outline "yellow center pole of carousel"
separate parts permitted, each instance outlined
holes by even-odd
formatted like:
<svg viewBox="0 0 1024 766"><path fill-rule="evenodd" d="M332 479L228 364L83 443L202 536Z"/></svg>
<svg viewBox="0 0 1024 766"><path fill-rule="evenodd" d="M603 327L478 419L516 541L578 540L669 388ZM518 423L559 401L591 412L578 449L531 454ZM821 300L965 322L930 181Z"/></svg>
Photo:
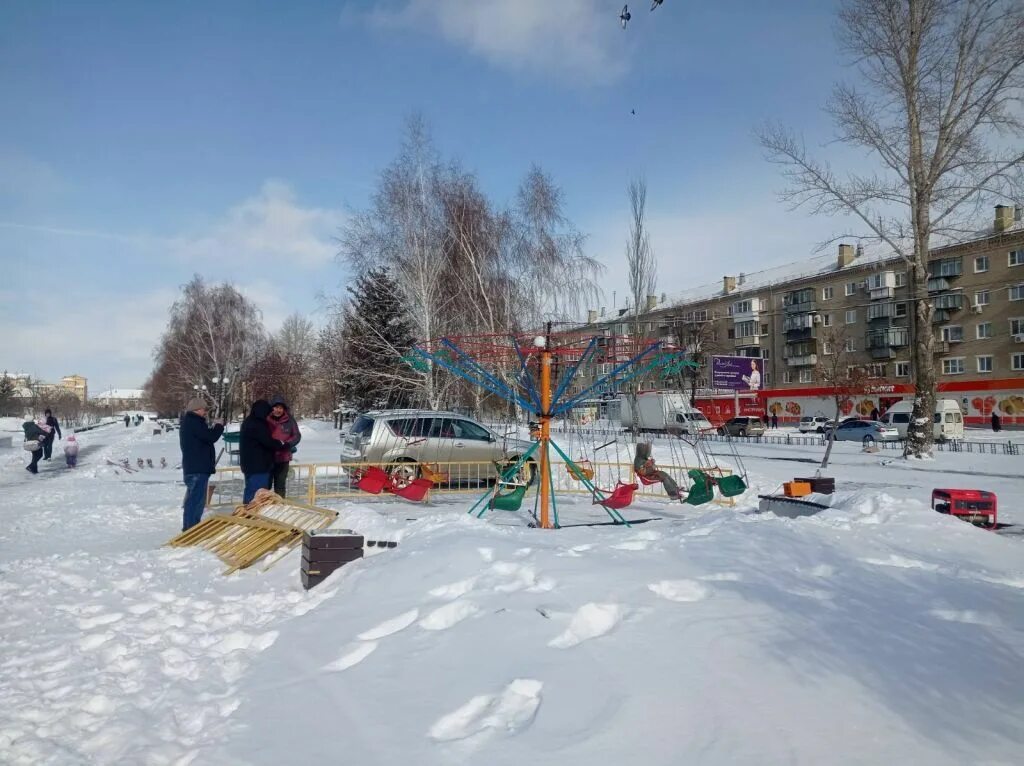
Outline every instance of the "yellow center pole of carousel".
<svg viewBox="0 0 1024 766"><path fill-rule="evenodd" d="M552 355L546 344L540 355L540 390L542 410L539 414L540 424L540 488L540 517L539 524L541 528L548 529L552 528L549 514L550 492L549 450L551 410L551 377Z"/></svg>

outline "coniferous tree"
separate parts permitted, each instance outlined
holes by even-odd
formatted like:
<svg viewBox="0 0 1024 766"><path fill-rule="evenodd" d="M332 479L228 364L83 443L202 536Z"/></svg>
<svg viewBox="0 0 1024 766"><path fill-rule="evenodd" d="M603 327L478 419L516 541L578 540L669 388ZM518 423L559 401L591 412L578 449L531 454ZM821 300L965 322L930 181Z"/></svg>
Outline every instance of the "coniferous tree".
<svg viewBox="0 0 1024 766"><path fill-rule="evenodd" d="M415 391L422 386L421 374L406 362L414 341L411 318L402 302L398 287L386 268L371 268L349 286L350 304L346 309L343 336L343 364L339 380L342 398L347 404L361 410L380 408L408 407L413 404Z"/></svg>

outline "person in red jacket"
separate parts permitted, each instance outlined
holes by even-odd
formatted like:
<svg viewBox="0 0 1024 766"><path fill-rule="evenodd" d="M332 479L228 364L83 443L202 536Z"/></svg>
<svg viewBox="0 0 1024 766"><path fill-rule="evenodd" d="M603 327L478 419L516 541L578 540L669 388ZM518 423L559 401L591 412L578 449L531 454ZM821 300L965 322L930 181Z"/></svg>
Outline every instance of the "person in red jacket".
<svg viewBox="0 0 1024 766"><path fill-rule="evenodd" d="M271 432L272 439L283 442L285 446L274 452L274 464L271 474L271 489L281 497L286 497L286 482L292 456L301 440L301 435L297 422L291 414L285 401L281 396L276 396L270 399L271 413L267 419Z"/></svg>

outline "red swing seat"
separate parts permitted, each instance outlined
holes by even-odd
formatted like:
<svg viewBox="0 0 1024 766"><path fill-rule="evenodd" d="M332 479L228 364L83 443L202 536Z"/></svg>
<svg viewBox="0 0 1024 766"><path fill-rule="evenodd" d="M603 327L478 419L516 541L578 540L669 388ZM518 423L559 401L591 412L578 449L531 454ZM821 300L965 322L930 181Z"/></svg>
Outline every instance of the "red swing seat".
<svg viewBox="0 0 1024 766"><path fill-rule="evenodd" d="M636 472L635 473L638 479L643 485L648 486L661 483L662 481L659 477L649 476Z"/></svg>
<svg viewBox="0 0 1024 766"><path fill-rule="evenodd" d="M372 494L380 494L385 487L392 484L391 477L381 468L374 466L369 466L361 475L356 483L356 487L362 491Z"/></svg>
<svg viewBox="0 0 1024 766"><path fill-rule="evenodd" d="M433 481L425 478L418 478L413 480L408 484L400 488L389 487L387 490L404 499L416 502L422 501L433 485Z"/></svg>
<svg viewBox="0 0 1024 766"><path fill-rule="evenodd" d="M611 493L603 499L596 502L606 508L614 510L620 509L628 506L632 503L634 494L639 488L638 484L634 483L627 484L620 481Z"/></svg>

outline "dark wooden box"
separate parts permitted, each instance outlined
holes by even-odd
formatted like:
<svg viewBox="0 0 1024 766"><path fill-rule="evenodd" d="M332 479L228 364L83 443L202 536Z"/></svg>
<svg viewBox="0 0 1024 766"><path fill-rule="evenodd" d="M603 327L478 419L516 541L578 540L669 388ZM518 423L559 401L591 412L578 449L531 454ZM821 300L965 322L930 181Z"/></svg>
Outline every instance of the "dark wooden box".
<svg viewBox="0 0 1024 766"><path fill-rule="evenodd" d="M324 530L304 533L303 540L303 549L316 550L347 549L362 549L365 541L364 536L360 535L349 529L339 529L335 530Z"/></svg>

